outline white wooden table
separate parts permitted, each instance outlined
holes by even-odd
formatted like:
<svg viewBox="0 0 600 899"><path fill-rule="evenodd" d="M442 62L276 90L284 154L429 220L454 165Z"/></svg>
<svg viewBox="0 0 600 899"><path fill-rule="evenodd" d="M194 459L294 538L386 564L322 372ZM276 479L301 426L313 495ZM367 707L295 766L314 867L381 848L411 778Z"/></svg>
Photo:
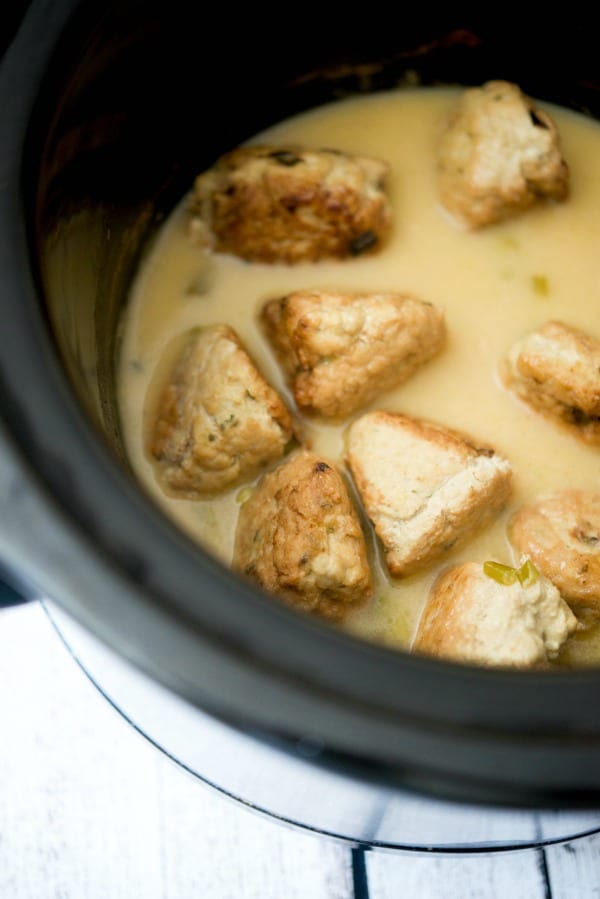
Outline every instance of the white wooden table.
<svg viewBox="0 0 600 899"><path fill-rule="evenodd" d="M495 855L438 857L358 850L274 823L221 796L175 766L123 721L90 684L64 648L38 604L5 611L0 616L0 899L283 899L422 899L506 899L589 899L600 896L600 836L546 849Z"/></svg>

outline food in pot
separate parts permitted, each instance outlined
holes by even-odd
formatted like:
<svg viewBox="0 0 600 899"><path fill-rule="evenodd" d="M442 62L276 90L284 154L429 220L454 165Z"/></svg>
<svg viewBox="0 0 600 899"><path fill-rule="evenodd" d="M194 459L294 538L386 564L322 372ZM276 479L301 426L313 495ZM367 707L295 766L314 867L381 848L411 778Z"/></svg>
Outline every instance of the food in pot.
<svg viewBox="0 0 600 899"><path fill-rule="evenodd" d="M494 576L494 570L488 571L485 565L477 562L467 562L444 572L434 584L426 604L413 645L414 651L484 665L513 666L541 665L555 659L567 639L578 627L577 620L553 583L530 566L520 569L508 568L504 578ZM505 577L509 570L514 577Z"/></svg>
<svg viewBox="0 0 600 899"><path fill-rule="evenodd" d="M511 488L511 466L490 447L482 447L445 427L395 413L373 411L359 418L350 428L348 439L348 462L366 511L383 545L387 565L392 575L402 577L427 565L492 518L506 504Z"/></svg>
<svg viewBox="0 0 600 899"><path fill-rule="evenodd" d="M354 294L320 290L298 292L268 302L262 310L262 319L266 333L290 381L297 406L304 411L337 418L348 416L384 391L403 382L441 350L445 336L444 314L440 309L413 297L390 293Z"/></svg>
<svg viewBox="0 0 600 899"><path fill-rule="evenodd" d="M293 434L291 415L277 392L266 382L246 352L233 329L223 324L198 329L189 336L160 400L151 448L152 453L159 462L162 476L169 488L191 495L204 495L228 488L243 479L251 477L261 468L282 456Z"/></svg>
<svg viewBox="0 0 600 899"><path fill-rule="evenodd" d="M192 201L193 227L201 236L207 232L217 251L231 253L250 261L298 263L326 258L355 256L378 248L391 226L391 209L383 186L388 167L385 162L366 156L354 156L330 150L312 150L289 147L262 146L235 150L221 158L213 168L196 178Z"/></svg>
<svg viewBox="0 0 600 899"><path fill-rule="evenodd" d="M477 435L464 471L452 469L450 480L471 479L478 457L485 464L491 496L474 515L474 526L449 547L455 535L449 527L436 557L400 576L390 574L382 545L349 476L345 481L362 524L372 595L338 603L339 626L352 634L397 648L410 648L431 587L448 566L492 563L511 570L527 547L513 550L507 538L507 524L519 509L559 490L591 490L598 485L598 447L576 438L573 430L553 426L526 403L517 402L498 376L498 368L515 343L550 320L561 319L587 334L600 334L598 294L600 259L596 246L600 185L600 127L591 121L566 110L551 108L570 167L572 190L567 202L533 203L526 213L472 233L456 226L440 208L434 165L440 135L459 95L456 90L419 88L344 100L285 121L253 139L262 148L336 147L347 158L367 156L390 164L385 190L395 223L373 253L262 265L190 240L190 196L185 199L161 231L140 272L125 319L121 360L120 399L124 435L132 463L151 495L190 534L225 563L231 565L240 524L259 515L261 482L283 470L297 456L280 454L266 468L208 495L166 488L161 465L150 451L163 384L171 377L171 348L195 327L232 326L265 379L295 413L295 432L305 449L345 477L346 439L358 416L394 414L420 423L439 421L443 431ZM354 362L341 371L337 380L338 401L346 403L348 392L360 396L355 410L330 416L301 405L295 394L296 349L286 357L276 337L268 338L263 315L265 305L283 325L282 297L383 297L391 295L427 298L446 322L447 336L438 352L405 380L365 399L370 370ZM387 496L403 485L411 499L422 495L424 507L434 509L442 486L435 477L428 489L418 480L430 454L440 453L440 466L450 464L437 443L415 440L416 454L392 467L375 440L365 441L364 454L380 458L376 479ZM559 665L599 664L600 628L585 617L586 629L573 632L560 652ZM281 586L274 575L259 582L288 601L321 614L331 614L330 603ZM370 365L384 367L392 327L371 353ZM478 442L495 450L493 456L477 455ZM255 550L267 554L274 550L268 539ZM510 496L507 460L513 472ZM338 361L334 354L327 361L332 368Z"/></svg>
<svg viewBox="0 0 600 899"><path fill-rule="evenodd" d="M526 209L541 199L563 200L567 196L569 175L567 166L561 155L558 132L552 118L524 95L516 85L503 81L491 81L479 88L469 90L461 95L439 146L438 159L440 197L443 204L459 223L468 228L477 228L502 220Z"/></svg>
<svg viewBox="0 0 600 899"><path fill-rule="evenodd" d="M600 493L586 490L567 489L527 504L518 510L509 524L509 537L518 552L527 553L540 571L553 582L577 613L592 611L596 616L600 615Z"/></svg>
<svg viewBox="0 0 600 899"><path fill-rule="evenodd" d="M568 426L572 432L582 439L596 444L600 444L600 341L581 330L559 321L548 321L540 328L518 342L512 350L504 367L503 376L506 383L522 400L551 419Z"/></svg>
<svg viewBox="0 0 600 899"><path fill-rule="evenodd" d="M329 618L340 619L352 605L361 604L372 592L370 571L363 532L342 476L332 464L310 451L300 450L262 479L248 500L241 506L232 564L236 569L255 580L259 585L305 611L316 611Z"/></svg>

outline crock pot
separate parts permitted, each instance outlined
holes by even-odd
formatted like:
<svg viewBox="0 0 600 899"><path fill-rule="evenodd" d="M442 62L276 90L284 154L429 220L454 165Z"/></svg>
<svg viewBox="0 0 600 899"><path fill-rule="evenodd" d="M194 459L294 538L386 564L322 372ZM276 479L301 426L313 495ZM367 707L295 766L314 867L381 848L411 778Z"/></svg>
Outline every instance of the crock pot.
<svg viewBox="0 0 600 899"><path fill-rule="evenodd" d="M226 149L294 112L353 93L415 83L479 83L492 77L514 80L529 94L592 114L600 114L598 56L593 29L579 21L539 22L428 9L413 9L391 26L383 4L369 4L360 16L332 5L306 3L269 12L247 4L239 8L205 4L39 0L32 5L3 65L0 87L0 306L2 311L0 353L0 555L5 575L27 595L43 594L121 656L190 704L261 745L276 746L291 759L308 756L323 775L350 772L355 781L492 803L595 808L600 805L600 670L541 672L485 670L430 660L360 642L314 619L294 612L236 577L178 530L137 486L122 449L114 383L120 316L133 274L158 225L200 171Z"/></svg>

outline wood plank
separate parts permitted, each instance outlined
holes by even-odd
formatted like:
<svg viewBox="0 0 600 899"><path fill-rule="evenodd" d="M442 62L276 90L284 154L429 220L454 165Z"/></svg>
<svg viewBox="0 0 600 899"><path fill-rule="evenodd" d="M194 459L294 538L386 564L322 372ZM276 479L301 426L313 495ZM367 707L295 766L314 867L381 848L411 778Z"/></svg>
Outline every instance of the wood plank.
<svg viewBox="0 0 600 899"><path fill-rule="evenodd" d="M576 897L576 899L597 899L600 895L600 834L558 846L549 847L545 850L546 860L551 886L551 896L555 899L563 899L563 897Z"/></svg>
<svg viewBox="0 0 600 899"><path fill-rule="evenodd" d="M72 899L130 899L133 894L149 899L161 898L160 854L155 756L136 734L129 730L80 673L51 631L40 608L26 607L3 613L0 623L0 717L2 724L0 751L0 896L12 899Z"/></svg>
<svg viewBox="0 0 600 899"><path fill-rule="evenodd" d="M175 775L162 765L162 834L165 869L166 897L219 896L270 899L351 899L353 894L349 851L345 846L305 833L269 819L222 796L179 771Z"/></svg>
<svg viewBox="0 0 600 899"><path fill-rule="evenodd" d="M367 853L367 867L370 899L397 899L401 896L423 899L504 899L511 896L530 899L545 899L544 886L535 850L524 850L519 852L501 853L494 855L466 855L433 856L396 853Z"/></svg>
<svg viewBox="0 0 600 899"><path fill-rule="evenodd" d="M353 895L349 848L343 845L311 836L262 817L218 794L166 759L121 719L85 678L64 649L39 608L30 607L3 613L0 630L0 717L1 725L0 755L0 896L12 899L71 899L130 899L131 895L152 899L189 899L193 896L232 897L348 899Z"/></svg>

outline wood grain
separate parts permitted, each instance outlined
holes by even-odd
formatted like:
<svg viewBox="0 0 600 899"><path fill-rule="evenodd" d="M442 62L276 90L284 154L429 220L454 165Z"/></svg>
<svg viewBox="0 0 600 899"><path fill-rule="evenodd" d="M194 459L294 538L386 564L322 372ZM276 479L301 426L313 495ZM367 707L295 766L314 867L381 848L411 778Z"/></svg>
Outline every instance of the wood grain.
<svg viewBox="0 0 600 899"><path fill-rule="evenodd" d="M402 884L402 896L424 899L505 899L511 897L526 899L545 899L544 889L535 851L524 851L490 856L456 856L440 857L414 856L397 853L368 853L367 868L371 899L399 899L398 887Z"/></svg>
<svg viewBox="0 0 600 899"><path fill-rule="evenodd" d="M547 866L553 899L562 899L562 897L577 897L577 899L598 899L600 895L600 837L598 835L546 850Z"/></svg>

